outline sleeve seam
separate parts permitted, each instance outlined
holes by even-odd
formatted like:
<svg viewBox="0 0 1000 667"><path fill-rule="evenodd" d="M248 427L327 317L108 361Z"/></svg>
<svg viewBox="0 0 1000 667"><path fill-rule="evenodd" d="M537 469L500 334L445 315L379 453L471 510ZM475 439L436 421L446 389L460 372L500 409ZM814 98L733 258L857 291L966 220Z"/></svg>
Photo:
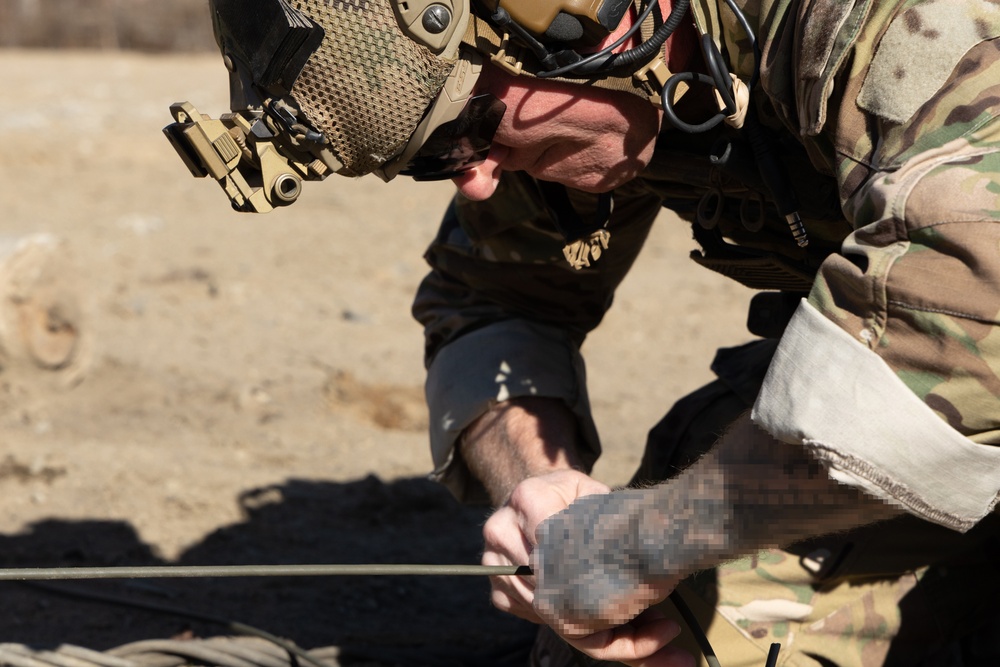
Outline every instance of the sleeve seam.
<svg viewBox="0 0 1000 667"><path fill-rule="evenodd" d="M910 304L902 301L890 299L886 304L901 308L915 311L942 314L983 323L1000 325L1000 321L993 319L985 318L969 313L962 312L944 308L935 308Z"/></svg>

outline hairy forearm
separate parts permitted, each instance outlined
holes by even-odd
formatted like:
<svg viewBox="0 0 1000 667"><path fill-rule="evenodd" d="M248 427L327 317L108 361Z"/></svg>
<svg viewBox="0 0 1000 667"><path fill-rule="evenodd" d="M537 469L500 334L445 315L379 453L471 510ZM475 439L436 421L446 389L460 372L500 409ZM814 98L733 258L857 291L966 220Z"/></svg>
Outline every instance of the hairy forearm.
<svg viewBox="0 0 1000 667"><path fill-rule="evenodd" d="M473 476L483 483L493 503L499 505L506 501L515 486L526 478L557 470L570 468L581 469L582 464L577 447L577 424L573 415L563 402L557 399L535 398L518 398L498 404L467 428L459 444L459 452Z"/></svg>

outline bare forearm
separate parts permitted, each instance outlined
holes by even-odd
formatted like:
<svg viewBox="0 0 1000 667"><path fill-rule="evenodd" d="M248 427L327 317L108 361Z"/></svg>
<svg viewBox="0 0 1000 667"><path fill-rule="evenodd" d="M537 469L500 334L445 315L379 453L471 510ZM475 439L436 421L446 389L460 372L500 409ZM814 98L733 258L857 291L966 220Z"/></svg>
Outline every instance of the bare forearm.
<svg viewBox="0 0 1000 667"><path fill-rule="evenodd" d="M498 404L468 427L462 437L459 451L471 473L483 483L493 502L498 505L506 501L516 485L527 478L555 470L571 468L581 469L582 465L577 448L577 425L574 416L561 400L538 398L518 398Z"/></svg>

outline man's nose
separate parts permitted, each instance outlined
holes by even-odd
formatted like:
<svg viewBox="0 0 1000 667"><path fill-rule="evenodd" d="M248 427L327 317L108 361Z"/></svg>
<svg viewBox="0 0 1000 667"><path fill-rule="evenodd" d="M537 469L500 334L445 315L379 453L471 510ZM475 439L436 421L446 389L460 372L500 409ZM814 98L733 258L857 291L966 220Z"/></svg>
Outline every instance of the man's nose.
<svg viewBox="0 0 1000 667"><path fill-rule="evenodd" d="M470 200L479 201L485 200L492 196L497 189L502 171L501 164L509 149L504 146L494 144L487 158L480 164L452 179L459 191Z"/></svg>

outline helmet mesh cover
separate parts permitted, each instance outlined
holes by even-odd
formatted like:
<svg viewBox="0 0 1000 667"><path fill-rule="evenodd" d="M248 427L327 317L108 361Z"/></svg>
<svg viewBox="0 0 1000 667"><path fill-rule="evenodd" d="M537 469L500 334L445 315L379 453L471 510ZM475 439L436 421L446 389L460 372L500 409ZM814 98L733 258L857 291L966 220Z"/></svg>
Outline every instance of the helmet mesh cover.
<svg viewBox="0 0 1000 667"><path fill-rule="evenodd" d="M379 167L404 147L431 102L437 97L456 61L441 58L403 33L387 0L297 0L296 7L324 28L325 35L320 46L308 61L292 87L291 94L310 120L328 139L333 150L344 165L341 174L360 177Z"/></svg>

